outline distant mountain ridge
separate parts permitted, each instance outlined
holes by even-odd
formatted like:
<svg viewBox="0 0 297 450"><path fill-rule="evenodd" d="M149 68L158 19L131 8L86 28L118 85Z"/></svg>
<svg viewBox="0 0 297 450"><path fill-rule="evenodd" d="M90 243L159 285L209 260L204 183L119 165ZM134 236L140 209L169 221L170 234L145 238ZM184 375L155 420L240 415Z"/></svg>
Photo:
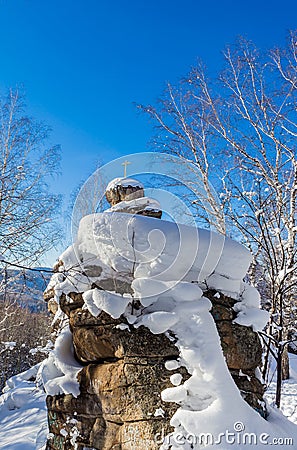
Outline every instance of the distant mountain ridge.
<svg viewBox="0 0 297 450"><path fill-rule="evenodd" d="M33 312L46 310L46 304L43 300L43 293L51 277L51 268L41 267L34 270L26 269L2 269L0 272L0 301L10 300L11 301L15 301L23 307L27 307Z"/></svg>

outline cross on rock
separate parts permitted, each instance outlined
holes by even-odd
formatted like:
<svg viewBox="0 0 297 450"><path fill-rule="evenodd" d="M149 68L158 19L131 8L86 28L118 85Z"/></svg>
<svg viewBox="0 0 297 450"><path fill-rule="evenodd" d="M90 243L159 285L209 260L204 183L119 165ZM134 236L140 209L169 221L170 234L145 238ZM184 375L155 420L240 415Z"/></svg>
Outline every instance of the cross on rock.
<svg viewBox="0 0 297 450"><path fill-rule="evenodd" d="M124 167L124 177L128 176L127 175L127 165L131 164L132 163L128 161L124 161L122 164Z"/></svg>

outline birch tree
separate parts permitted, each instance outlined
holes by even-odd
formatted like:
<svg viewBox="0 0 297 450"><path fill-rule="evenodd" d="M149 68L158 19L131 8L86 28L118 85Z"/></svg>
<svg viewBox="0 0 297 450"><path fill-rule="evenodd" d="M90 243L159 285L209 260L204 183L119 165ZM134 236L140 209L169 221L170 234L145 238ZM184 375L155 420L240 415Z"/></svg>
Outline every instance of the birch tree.
<svg viewBox="0 0 297 450"><path fill-rule="evenodd" d="M229 224L229 234L238 236L249 248L255 257L250 270L251 281L264 293L266 306L271 311L271 319L264 338L267 348L266 363L268 359L268 352L273 354L277 361L277 389L276 402L279 407L281 380L289 376L287 352L287 346L295 332L296 314L296 272L297 234L296 211L297 179L296 141L297 133L297 32L290 32L286 48L259 53L253 44L242 39L224 51L224 67L218 79L211 83L206 77L204 68L199 63L174 90L169 86L165 96L156 107L143 107L156 121L158 129L157 144L183 158L190 158L192 163L202 168L207 185L209 179L221 194L223 208ZM212 211L220 216L222 210L218 207ZM268 368L264 363L264 376ZM218 228L221 233L225 230Z"/></svg>
<svg viewBox="0 0 297 450"><path fill-rule="evenodd" d="M34 120L26 115L23 95L17 90L10 90L5 97L0 98L0 220L0 251L2 258L12 263L25 263L29 265L34 264L43 254L54 246L60 234L60 230L54 220L57 215L57 208L59 204L59 196L50 193L47 183L50 177L56 174L59 158L59 146L46 147L46 142L50 131L45 125Z"/></svg>
<svg viewBox="0 0 297 450"><path fill-rule="evenodd" d="M58 216L59 196L52 194L49 189L47 183L57 172L60 152L58 146L46 147L50 128L28 116L25 111L24 96L17 90L9 90L7 95L0 97L0 297L1 315L0 326L1 342L10 341L12 334L16 335L17 331L24 329L22 320L26 317L28 323L30 314L16 305L24 299L20 291L25 288L20 282L21 271L8 269L14 267L18 269L32 266L38 262L43 254L54 246L60 236L60 229L55 220ZM3 376L3 359L9 351L16 353L16 350L8 350L2 343L0 348L2 369L0 380ZM19 289L19 295L10 293L14 285ZM30 325L28 330L32 331Z"/></svg>
<svg viewBox="0 0 297 450"><path fill-rule="evenodd" d="M159 151L173 154L180 159L180 165L176 170L175 177L183 185L183 165L187 165L187 171L193 166L193 180L198 169L202 179L192 182L187 179L187 184L191 182L191 192L187 191L183 198L183 200L194 214L198 217L202 225L213 226L222 234L226 233L224 214L223 209L212 186L220 176L220 171L216 164L216 157L220 157L215 144L216 138L208 122L209 108L199 94L200 88L192 84L191 78L181 80L179 84L174 87L169 82L163 96L158 102L157 106L138 105L139 108L150 116L156 125L157 132L152 141L153 147ZM199 67L204 77L202 66ZM183 191L179 191L181 196Z"/></svg>
<svg viewBox="0 0 297 450"><path fill-rule="evenodd" d="M226 178L226 191L230 198L228 214L244 237L245 241L255 255L253 267L260 266L269 288L269 296L271 316L268 332L267 353L271 348L269 343L273 340L277 362L277 389L276 402L279 407L280 397L281 379L290 377L287 353L287 345L294 330L296 319L295 303L296 299L296 280L295 276L297 265L296 253L297 249L296 243L297 228L296 215L297 175L296 140L297 133L297 57L296 33L291 32L286 49L275 49L263 58L251 44L242 41L237 49L226 49L225 56L227 66L220 79L228 92L226 102L229 111L222 125L216 121L213 126L231 147L235 157L235 167L240 171L239 182L233 182L229 174ZM245 209L244 213L238 211L238 200ZM264 365L264 375L266 374L268 353ZM251 275L256 283L255 275L251 269Z"/></svg>

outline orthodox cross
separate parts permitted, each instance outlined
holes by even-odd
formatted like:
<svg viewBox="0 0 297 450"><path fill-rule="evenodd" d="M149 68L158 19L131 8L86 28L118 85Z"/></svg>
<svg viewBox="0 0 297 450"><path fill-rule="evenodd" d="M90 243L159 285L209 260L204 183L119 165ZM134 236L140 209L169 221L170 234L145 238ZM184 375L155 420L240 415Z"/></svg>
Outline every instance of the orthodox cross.
<svg viewBox="0 0 297 450"><path fill-rule="evenodd" d="M122 164L124 167L124 177L128 176L127 175L127 165L131 164L132 163L128 161L124 161Z"/></svg>

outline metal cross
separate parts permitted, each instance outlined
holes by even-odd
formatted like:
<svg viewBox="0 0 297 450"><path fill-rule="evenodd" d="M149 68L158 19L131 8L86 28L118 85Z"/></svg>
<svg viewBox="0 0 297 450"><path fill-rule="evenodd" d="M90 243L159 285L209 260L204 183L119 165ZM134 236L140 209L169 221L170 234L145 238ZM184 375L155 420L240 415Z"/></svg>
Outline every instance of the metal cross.
<svg viewBox="0 0 297 450"><path fill-rule="evenodd" d="M131 164L132 163L128 161L124 161L122 164L124 167L124 177L128 176L127 175L127 165Z"/></svg>

